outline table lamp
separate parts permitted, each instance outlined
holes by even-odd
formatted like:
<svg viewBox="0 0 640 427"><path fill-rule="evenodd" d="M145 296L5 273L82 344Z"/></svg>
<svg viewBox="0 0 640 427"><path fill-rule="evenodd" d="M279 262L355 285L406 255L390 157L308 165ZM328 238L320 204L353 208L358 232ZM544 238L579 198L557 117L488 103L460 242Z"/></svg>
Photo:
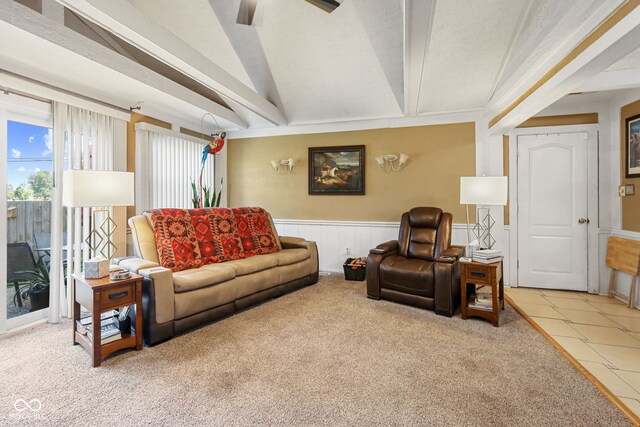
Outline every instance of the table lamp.
<svg viewBox="0 0 640 427"><path fill-rule="evenodd" d="M106 258L110 259L115 252L116 247L112 239L115 230L117 226L111 216L110 210L104 207L125 206L134 205L134 173L128 172L85 170L72 169L63 171L63 205L71 208L90 207L101 207L102 209L92 209L92 230L85 241L94 256L99 253ZM106 217L98 226L96 215L100 213L106 213Z"/></svg>
<svg viewBox="0 0 640 427"><path fill-rule="evenodd" d="M481 247L491 249L496 242L491 233L491 229L495 222L490 213L489 205L506 205L507 201L508 185L508 177L504 176L492 177L460 177L460 203L466 205L467 230L467 244L469 244L470 238L470 229L468 207L469 204L478 205L476 216L477 221L473 228L473 233L477 237Z"/></svg>

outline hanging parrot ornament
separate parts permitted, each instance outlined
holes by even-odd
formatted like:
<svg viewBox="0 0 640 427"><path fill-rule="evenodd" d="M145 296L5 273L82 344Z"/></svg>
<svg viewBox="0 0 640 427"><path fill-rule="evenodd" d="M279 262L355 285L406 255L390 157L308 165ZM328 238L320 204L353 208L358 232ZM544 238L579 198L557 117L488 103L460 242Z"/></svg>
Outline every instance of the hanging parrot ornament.
<svg viewBox="0 0 640 427"><path fill-rule="evenodd" d="M203 187L202 182L205 164L207 159L210 154L215 156L219 152L221 151L225 144L226 132L222 132L219 134L212 134L212 140L207 144L204 147L201 160L201 169L200 171L199 182L198 203L201 208L204 206L203 201ZM215 186L214 188L214 195L215 193Z"/></svg>

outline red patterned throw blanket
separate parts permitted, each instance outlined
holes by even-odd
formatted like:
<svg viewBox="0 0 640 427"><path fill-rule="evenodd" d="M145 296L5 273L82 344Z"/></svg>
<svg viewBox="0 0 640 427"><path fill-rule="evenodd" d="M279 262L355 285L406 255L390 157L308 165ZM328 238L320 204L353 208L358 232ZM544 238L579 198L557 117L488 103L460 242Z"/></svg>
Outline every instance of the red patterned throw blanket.
<svg viewBox="0 0 640 427"><path fill-rule="evenodd" d="M217 263L245 258L256 255L272 253L280 250L278 239L272 227L269 215L263 208L245 207L243 208L160 209L144 212L151 220L161 265L174 271L200 267L206 264Z"/></svg>

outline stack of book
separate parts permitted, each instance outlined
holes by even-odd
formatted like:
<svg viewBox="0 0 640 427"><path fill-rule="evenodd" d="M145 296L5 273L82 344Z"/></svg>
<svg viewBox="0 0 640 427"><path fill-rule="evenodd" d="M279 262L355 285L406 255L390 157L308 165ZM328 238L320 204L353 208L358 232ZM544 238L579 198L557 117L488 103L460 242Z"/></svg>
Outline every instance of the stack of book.
<svg viewBox="0 0 640 427"><path fill-rule="evenodd" d="M470 297L468 303L468 307L474 309L490 311L492 310L492 296L491 292L486 293L479 290L476 293Z"/></svg>
<svg viewBox="0 0 640 427"><path fill-rule="evenodd" d="M474 262L478 262L488 264L500 261L504 258L501 250L489 249L478 250L473 252L472 258Z"/></svg>
<svg viewBox="0 0 640 427"><path fill-rule="evenodd" d="M113 310L101 313L101 344L103 345L121 339L122 335L120 330L115 322L114 316L118 315L118 311ZM84 336L86 334L89 339L92 340L92 334L93 330L92 325L92 317L89 315L76 321L77 323L77 331Z"/></svg>

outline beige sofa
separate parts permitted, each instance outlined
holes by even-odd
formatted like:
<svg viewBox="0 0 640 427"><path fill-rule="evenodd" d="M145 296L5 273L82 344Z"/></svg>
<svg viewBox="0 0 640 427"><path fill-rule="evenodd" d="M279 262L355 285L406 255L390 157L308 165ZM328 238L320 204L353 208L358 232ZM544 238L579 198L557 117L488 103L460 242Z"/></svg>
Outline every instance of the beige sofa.
<svg viewBox="0 0 640 427"><path fill-rule="evenodd" d="M143 275L143 334L146 344L153 345L208 322L224 317L261 302L317 282L318 278L318 256L315 242L293 237L279 237L280 251L263 255L257 255L242 259L207 265L201 267L175 272L161 266L151 222L146 215L129 218L136 257L123 258L116 261L122 268ZM277 232L271 221L275 237Z"/></svg>

